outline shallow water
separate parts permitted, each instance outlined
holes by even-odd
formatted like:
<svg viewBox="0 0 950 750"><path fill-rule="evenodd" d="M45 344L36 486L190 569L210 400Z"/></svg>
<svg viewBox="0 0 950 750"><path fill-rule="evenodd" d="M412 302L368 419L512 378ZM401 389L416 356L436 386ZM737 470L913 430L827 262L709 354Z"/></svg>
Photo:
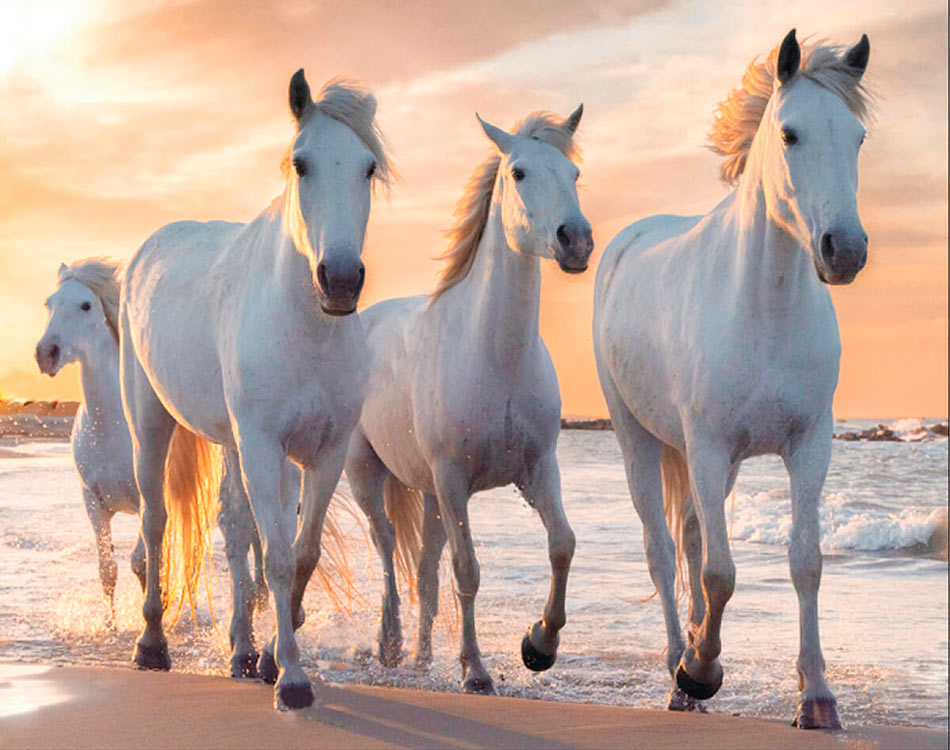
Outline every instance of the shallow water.
<svg viewBox="0 0 950 750"><path fill-rule="evenodd" d="M499 693L528 697L662 708L670 683L664 665L665 632L643 553L640 524L628 496L619 451L612 432L563 431L559 448L565 506L578 540L568 591L568 617L556 666L543 674L529 673L521 664L519 643L525 629L541 615L549 580L545 535L540 521L510 487L480 494L471 502L471 517L481 569L477 614L480 646ZM825 564L820 599L822 645L844 724L889 723L948 729L948 566L933 555L934 540L947 532L948 446L946 440L915 443L836 443L822 511ZM112 525L120 571L114 631L106 627L92 537L66 443L26 443L5 450L0 461L0 659L50 664L128 664L141 622L141 593L127 563L138 527L134 517L118 516ZM784 550L790 524L788 481L780 459L768 457L747 461L739 476L731 518L737 586L723 623L724 686L708 706L711 711L790 720L797 698L798 611ZM459 678L453 607L444 605L434 639L435 663L427 674L411 667L414 615L404 598L405 665L388 671L372 658L382 576L358 529L353 528L352 558L363 601L352 602L350 618L332 610L324 593L313 582L304 601L308 618L299 635L305 668L329 681L457 690ZM227 673L229 592L222 538L216 533L211 597L216 626L206 600L199 607L197 626L185 615L168 633L174 669L195 672ZM257 642L263 642L274 625L272 607L256 618ZM839 431L869 426L870 422L839 424ZM912 436L915 423L897 425Z"/></svg>

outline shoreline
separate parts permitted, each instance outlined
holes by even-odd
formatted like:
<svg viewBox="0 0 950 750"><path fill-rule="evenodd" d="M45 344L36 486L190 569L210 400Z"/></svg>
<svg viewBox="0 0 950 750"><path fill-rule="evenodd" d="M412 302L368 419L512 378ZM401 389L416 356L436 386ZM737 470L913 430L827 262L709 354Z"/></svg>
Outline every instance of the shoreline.
<svg viewBox="0 0 950 750"><path fill-rule="evenodd" d="M755 747L816 748L947 748L948 734L938 730L882 726L851 727L841 732L801 731L780 722L718 714L688 714L657 710L364 686L339 686L313 681L319 704L300 712L282 713L272 709L272 687L256 681L171 672L161 673L102 667L48 667L18 663L0 663L0 745L19 748L152 747L210 748L295 747L334 748L417 747L566 748L693 747L716 748Z"/></svg>

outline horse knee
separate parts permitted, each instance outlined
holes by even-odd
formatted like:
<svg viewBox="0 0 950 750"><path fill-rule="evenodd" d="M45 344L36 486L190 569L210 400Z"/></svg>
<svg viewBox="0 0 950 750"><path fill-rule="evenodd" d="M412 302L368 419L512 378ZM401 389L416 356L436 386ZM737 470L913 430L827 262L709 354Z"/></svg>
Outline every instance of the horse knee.
<svg viewBox="0 0 950 750"><path fill-rule="evenodd" d="M549 556L552 568L561 570L569 568L574 554L576 543L576 539L572 530L566 529L564 532L558 535L549 542Z"/></svg>
<svg viewBox="0 0 950 750"><path fill-rule="evenodd" d="M290 549L275 549L273 544L268 546L264 554L265 572L268 583L272 589L276 586L289 586L295 573L295 561Z"/></svg>
<svg viewBox="0 0 950 750"><path fill-rule="evenodd" d="M474 555L458 555L453 561L453 567L456 578L459 585L458 596L465 596L474 597L478 590L480 583L480 567Z"/></svg>
<svg viewBox="0 0 950 750"><path fill-rule="evenodd" d="M799 550L793 546L789 551L790 573L797 592L818 590L822 573L822 557L819 549Z"/></svg>

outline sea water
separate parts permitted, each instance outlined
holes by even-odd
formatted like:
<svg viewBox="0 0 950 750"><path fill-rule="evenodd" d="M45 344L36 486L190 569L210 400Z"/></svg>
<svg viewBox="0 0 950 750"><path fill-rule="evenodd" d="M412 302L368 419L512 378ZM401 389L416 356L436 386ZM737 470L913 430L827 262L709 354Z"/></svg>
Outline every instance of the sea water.
<svg viewBox="0 0 950 750"><path fill-rule="evenodd" d="M479 493L469 509L482 580L475 608L480 649L500 695L662 708L671 682L665 666L665 629L644 556L641 526L629 498L619 450L613 432L562 431L558 448L565 508L578 540L568 587L567 622L554 668L537 675L521 665L520 642L524 631L542 615L550 578L544 526L512 487ZM835 442L821 510L824 571L819 600L821 636L827 671L844 725L899 724L948 729L948 567L939 548L947 539L948 450L945 438L920 442ZM116 558L120 566L114 630L107 625L92 535L67 443L27 442L0 448L0 659L49 664L128 666L141 621L141 592L128 564L138 527L135 517L118 515L113 523ZM774 456L746 461L726 507L738 580L722 625L724 683L708 710L790 721L797 699L798 605L788 571L786 546L791 523L789 484L782 462ZM306 621L298 634L304 668L330 682L403 686L446 691L459 690L458 627L447 578L447 552L443 560L444 597L434 636L434 664L422 673L411 663L416 616L406 591L403 597L404 664L387 670L373 658L383 575L362 531L343 513L340 524L351 532L350 559L360 596L338 612L314 579L305 597ZM167 632L174 670L227 674L230 594L222 537L216 531L210 601L203 588L196 618L184 615ZM275 624L272 605L254 618L258 644L267 640ZM919 435L920 422L902 421L893 426L909 439ZM860 429L873 422L838 423L836 431Z"/></svg>

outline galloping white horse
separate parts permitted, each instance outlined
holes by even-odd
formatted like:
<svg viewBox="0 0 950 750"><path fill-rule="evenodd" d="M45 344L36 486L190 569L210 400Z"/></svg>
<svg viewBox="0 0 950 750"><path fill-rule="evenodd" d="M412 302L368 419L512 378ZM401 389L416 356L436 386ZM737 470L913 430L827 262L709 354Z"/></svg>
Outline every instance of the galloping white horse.
<svg viewBox="0 0 950 750"><path fill-rule="evenodd" d="M482 664L475 636L474 603L480 579L467 513L468 498L477 491L514 483L541 515L548 532L552 584L543 619L526 634L522 645L525 664L538 671L554 664L560 628L565 624L564 598L575 539L563 512L555 447L559 431L560 399L554 367L539 334L540 258L555 258L566 273L585 271L592 248L591 230L578 205L573 136L583 111L580 107L564 121L544 111L525 118L513 135L481 122L496 151L475 172L457 209L452 245L439 287L433 295L384 301L362 313L372 357L369 386L359 425L352 435L345 469L355 497L372 521L386 504L395 520L412 494L424 493L423 548L409 551L418 562L417 578L421 601L416 661L423 666L431 659L431 630L438 603L438 564L447 533L463 620L461 658L464 691L493 693L492 679ZM397 589L387 584L379 649L384 661L397 661L400 643ZM394 529L385 521L372 529L391 583Z"/></svg>
<svg viewBox="0 0 950 750"><path fill-rule="evenodd" d="M267 583L273 593L277 617L275 705L279 708L305 707L313 703L312 685L300 665L294 630L302 621L301 597L320 556L321 531L327 507L342 470L349 436L358 419L367 373L365 337L355 310L365 274L361 256L374 181L388 182L391 172L383 143L374 121L376 102L370 92L339 79L328 83L314 102L302 69L290 81L289 100L298 130L284 162L286 190L251 224L179 222L165 227L150 237L128 264L120 312L123 398L133 437L136 479L143 498L143 529L147 552L146 626L136 646L135 661L143 668L169 669L170 661L162 626L158 569L165 516L161 477L172 433L183 430L238 450L242 477L263 543ZM293 544L285 510L296 501L296 484L284 465L288 458L302 468L300 526Z"/></svg>
<svg viewBox="0 0 950 750"><path fill-rule="evenodd" d="M817 596L821 573L818 505L831 453L832 401L838 375L840 343L834 310L826 284L849 284L866 262L868 241L856 210L857 160L869 104L860 82L870 54L866 35L849 50L818 44L800 48L793 29L764 62L750 65L739 87L720 106L711 137L716 149L726 157L722 177L738 187L705 217L654 216L625 228L607 247L596 278L593 329L598 373L624 458L631 495L642 522L650 572L662 600L668 635L668 666L675 679L670 708L695 708L691 699L709 699L722 684L720 629L724 608L734 589L735 569L730 553L724 506L743 458L768 453L781 454L791 478L793 524L789 552L791 576L799 599L801 640L798 667L801 697L794 724L803 728L839 728L835 699L826 682L818 631ZM688 643L682 639L673 590L678 554L685 554L691 590ZM676 544L663 520L665 502Z"/></svg>
<svg viewBox="0 0 950 750"><path fill-rule="evenodd" d="M117 574L111 538L111 520L115 513L139 514L139 495L133 471L131 438L122 408L119 380L119 343L117 329L119 302L119 264L102 259L90 259L59 267L57 290L45 301L50 314L47 326L36 348L36 359L42 373L54 377L64 365L79 361L84 399L77 413L72 430L73 456L82 487L86 510L96 536L100 578L109 609L110 621L114 621L114 596ZM232 676L252 676L256 663L251 624L255 602L266 594L261 549L243 488L232 481L237 458L229 453L225 460L225 474L220 488L218 521L224 534L233 590L230 634L232 647L231 670ZM141 534L132 556L132 568L145 589L146 553ZM251 578L247 563L248 548L253 545L255 560L255 582Z"/></svg>

